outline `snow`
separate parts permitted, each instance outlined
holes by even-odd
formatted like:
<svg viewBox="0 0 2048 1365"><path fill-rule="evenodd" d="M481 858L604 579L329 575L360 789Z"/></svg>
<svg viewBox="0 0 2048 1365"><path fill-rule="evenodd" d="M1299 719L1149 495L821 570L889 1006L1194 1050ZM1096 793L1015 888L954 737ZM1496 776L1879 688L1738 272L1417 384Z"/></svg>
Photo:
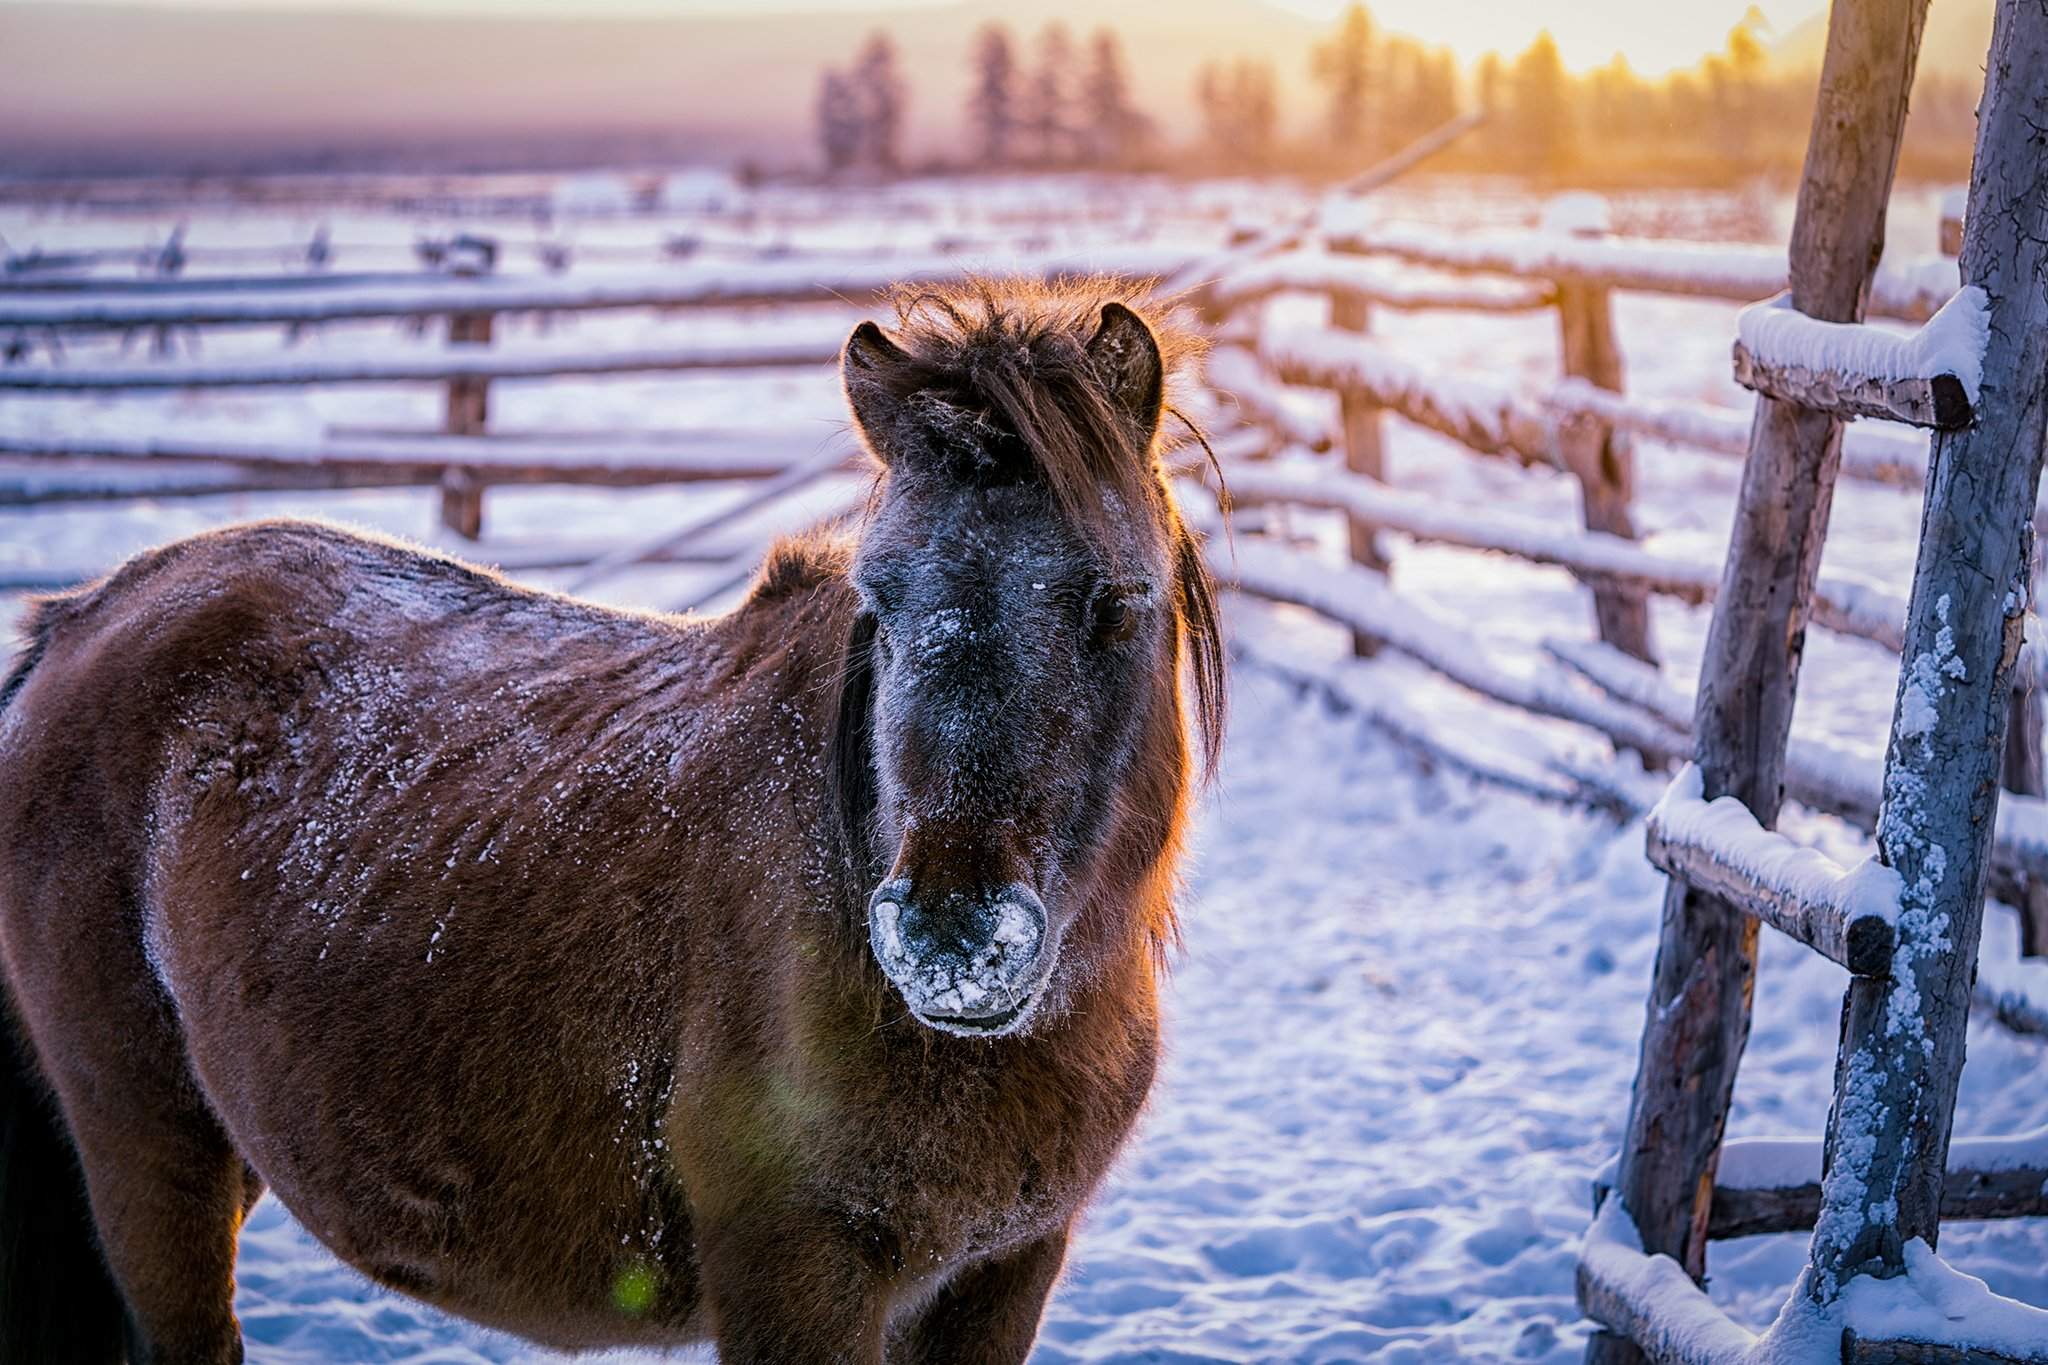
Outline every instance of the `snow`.
<svg viewBox="0 0 2048 1365"><path fill-rule="evenodd" d="M1756 1138L1737 1139L1724 1144L1716 1178L1716 1187L1749 1190L1785 1189L1821 1182L1824 1145L1814 1138ZM1950 1144L1947 1171L1998 1172L2037 1168L2048 1172L2048 1127L2027 1133L1997 1137L1957 1138Z"/></svg>
<svg viewBox="0 0 2048 1365"><path fill-rule="evenodd" d="M1743 300L1764 299L1785 289L1788 270L1783 246L1581 237L1554 233L1515 231L1452 234L1417 224L1391 223L1331 234L1331 245L1346 251L1385 254L1444 269L1493 272L1527 277L1574 277L1609 283L1615 287ZM1870 306L1874 313L1916 320L1932 316L1958 287L1958 268L1955 259L1929 255L1882 264L1872 283Z"/></svg>
<svg viewBox="0 0 2048 1365"><path fill-rule="evenodd" d="M1612 232L1612 214L1607 200L1601 195L1584 191L1573 191L1554 196L1545 203L1540 217L1538 231L1546 233L1579 236L1598 236Z"/></svg>
<svg viewBox="0 0 2048 1365"><path fill-rule="evenodd" d="M1648 778L1586 729L1485 701L1396 651L1351 661L1348 635L1299 609L1225 600L1237 654L1230 741L1219 783L1202 801L1182 914L1186 936L1162 995L1168 1053L1139 1134L1085 1216L1033 1365L1366 1361L1403 1365L1579 1365L1587 1332L1573 1298L1590 1179L1621 1141L1664 880L1643 859L1644 826L1513 792L1446 759L1558 790L1580 777L1646 806ZM362 1360L404 1365L567 1362L368 1285L266 1198L245 1229L236 1300L255 1360L295 1365ZM1590 639L1587 591L1564 570L1389 535L1399 601L1427 622L1413 638L1521 697L1583 701L1598 696L1542 644ZM435 391L369 386L347 390L21 396L0 404L0 434L318 443L332 426L432 427L442 419ZM494 385L492 424L506 430L816 427L822 440L844 416L832 373L729 372ZM381 490L175 499L0 511L0 571L103 567L150 543L242 517L308 511L399 534L430 532L432 491ZM1767 934L1731 1135L1823 1132L1844 972L1801 945ZM1899 660L1870 642L1809 631L1792 756L1808 790L1829 784L1873 809ZM744 497L746 484L649 489L493 488L485 556L637 541ZM1616 295L1631 400L1748 415L1725 364L1736 309L1722 300ZM1558 470L1471 458L1434 433L1386 422L1387 465L1398 492L1568 530L1580 526L1577 488ZM1416 366L1540 393L1558 374L1552 315L1374 313L1376 340ZM1739 467L1647 436L1637 445L1638 512L1654 553L1695 563L1719 559ZM1110 237L1152 250L1187 243L1142 236L1129 221L1182 210L1125 186L1105 195L993 179L910 187L920 226L993 235L989 215L1049 205L1066 216L1100 202L1105 229L1048 246L1082 256ZM1837 493L1824 573L1904 599L1919 500L1892 487L1846 482ZM2031 1133L2048 1124L2038 1043L1973 1023L1958 1112L1961 1134ZM1807 1237L1793 1233L1713 1245L1709 1297L1749 1333L1776 1319L1805 1257ZM1942 1255L2001 1294L2048 1304L2048 1227L2017 1221L1949 1226ZM709 308L686 316L586 316L557 323L565 337L600 348L700 343L760 324ZM1338 597L1342 528L1332 515L1292 509L1278 523L1298 543L1276 563L1240 531L1237 560ZM823 198L782 232L849 251L849 277L909 235L896 218ZM1665 598L1652 604L1661 698L1689 712L1706 612ZM25 217L0 205L0 227L13 241L129 247L149 227L134 217ZM727 566L638 567L601 586L619 604L666 605L710 587ZM859 491L847 480L729 528L716 547L750 556L765 535ZM1845 867L1868 855L1870 841L1844 822L1790 806L1782 827ZM1441 224L1533 213L1464 184L1430 209ZM590 220L568 281L579 289L587 255L651 239L647 222ZM355 323L303 340L310 352L437 345ZM2048 807L2000 802L2000 843L2048 849ZM376 238L404 266L416 225L362 216L337 222L336 241ZM207 334L209 359L270 356L274 335ZM241 241L303 241L313 226L279 214L239 227ZM1996 906L1985 953L2016 974L2013 917ZM1204 187L1201 207L1271 200L1271 185ZM726 264L675 268L684 284L759 277ZM193 250L239 218L195 217ZM524 575L557 586L575 569Z"/></svg>
<svg viewBox="0 0 2048 1365"><path fill-rule="evenodd" d="M1858 919L1873 918L1890 925L1898 924L1902 886L1898 873L1869 856L1847 870L1819 850L1798 846L1781 834L1762 828L1747 807L1731 796L1703 800L1703 775L1695 763L1686 763L1648 818L1648 828L1666 843L1694 848L1743 876L1770 895L1790 903L1827 908L1841 923L1845 938L1848 926Z"/></svg>
<svg viewBox="0 0 2048 1365"><path fill-rule="evenodd" d="M903 907L893 898L877 902L870 915L874 954L885 972L919 1016L950 1032L974 1032L951 1026L938 1016L987 1015L1037 1003L1028 993L1018 991L1016 960L1024 956L1035 962L1044 939L1042 918L1013 898L1003 898L990 908L996 920L988 939L970 954L913 951L902 928Z"/></svg>
<svg viewBox="0 0 2048 1365"><path fill-rule="evenodd" d="M1313 247L1251 260L1225 270L1208 288L1209 297L1218 304L1232 308L1278 292L1349 291L1386 306L1411 309L1442 308L1482 311L1518 311L1545 306L1548 292L1542 286L1508 281L1466 280L1419 270L1390 260L1333 253Z"/></svg>
<svg viewBox="0 0 2048 1365"><path fill-rule="evenodd" d="M1775 368L1795 368L1887 382L1952 375L1959 379L1973 405L1980 397L1983 353L1988 334L1988 300L1982 288L1967 285L1956 292L1930 320L1909 336L1877 325L1822 322L1795 311L1787 294L1744 308L1738 317L1738 338L1757 361Z"/></svg>
<svg viewBox="0 0 2048 1365"><path fill-rule="evenodd" d="M1843 1294L1843 1321L1866 1340L1902 1339L1962 1346L2024 1358L2040 1358L2048 1352L2048 1313L1992 1294L1982 1280L1961 1272L1943 1262L1923 1240L1915 1238L1905 1245L1906 1275L1887 1282L1863 1277L1851 1283Z"/></svg>
<svg viewBox="0 0 2048 1365"><path fill-rule="evenodd" d="M1748 1332L1722 1312L1671 1257L1644 1255L1639 1234L1618 1197L1609 1197L1587 1232L1583 1250L1588 1272L1600 1285L1625 1297L1637 1314L1639 1328L1682 1365L1819 1365L1840 1359L1845 1328L1867 1342L1895 1340L1965 1347L2032 1360L2048 1356L2048 1313L1991 1292L1986 1283L1943 1262L1922 1239L1905 1244L1906 1274L1887 1281L1859 1276L1835 1300L1823 1302L1810 1295L1803 1275L1776 1321L1760 1336Z"/></svg>

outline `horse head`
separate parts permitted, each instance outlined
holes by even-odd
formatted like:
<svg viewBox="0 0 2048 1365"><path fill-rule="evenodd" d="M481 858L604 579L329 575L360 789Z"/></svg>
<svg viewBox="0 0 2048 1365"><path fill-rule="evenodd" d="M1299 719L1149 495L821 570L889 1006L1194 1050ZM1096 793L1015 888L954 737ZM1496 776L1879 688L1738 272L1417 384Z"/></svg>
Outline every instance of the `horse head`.
<svg viewBox="0 0 2048 1365"><path fill-rule="evenodd" d="M1006 290L986 283L948 295L923 294L901 300L895 336L864 322L844 347L843 381L856 424L883 471L851 573L860 608L850 635L838 730L840 786L856 866L864 863L868 939L875 961L919 1021L948 1033L987 1036L1020 1031L1118 949L1171 934L1169 887L1149 887L1177 839L1190 778L1181 660L1191 657L1196 709L1212 757L1220 719L1222 674L1211 586L1156 456L1168 368L1158 332L1127 303L1078 290Z"/></svg>

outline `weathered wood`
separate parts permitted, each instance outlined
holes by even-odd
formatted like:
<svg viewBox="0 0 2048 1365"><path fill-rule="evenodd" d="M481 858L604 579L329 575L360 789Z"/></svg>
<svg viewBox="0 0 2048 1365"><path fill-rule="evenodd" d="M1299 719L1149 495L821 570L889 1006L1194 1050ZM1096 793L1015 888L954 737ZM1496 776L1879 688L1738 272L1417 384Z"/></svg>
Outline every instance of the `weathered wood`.
<svg viewBox="0 0 2048 1365"><path fill-rule="evenodd" d="M2010 700L2001 782L2005 791L2026 796L2048 796L2048 764L2043 758L2044 692L2024 663L2015 669L2015 681ZM2013 901L2019 916L2022 956L2048 958L2048 881L2023 877ZM2029 569L2029 604L2038 599L2042 570L2041 518L2037 512L2034 556Z"/></svg>
<svg viewBox="0 0 2048 1365"><path fill-rule="evenodd" d="M2048 125L2048 9L2037 0L2003 0L1996 12L1961 261L1964 278L1988 296L1990 322L1977 424L1934 441L1878 835L1880 850L1906 887L1891 983L1852 982L1846 1006L1835 1105L1831 1170L1812 1246L1814 1298L1827 1303L1852 1276L1903 1274L1905 1243L1917 1238L1936 1246L1943 1180L1980 931L2013 666L2021 644L2035 506L2048 426L2048 163L2040 131ZM1896 1210L1893 1217L1872 1219L1871 1208ZM1897 1013L1899 1000L1914 1002L1910 1016Z"/></svg>
<svg viewBox="0 0 2048 1365"><path fill-rule="evenodd" d="M441 481L440 523L467 539L476 540L482 533L484 483L465 466L452 466L444 471ZM448 382L444 428L451 437L482 436L488 424L488 380L480 377L458 377ZM493 330L493 314L458 314L449 319L448 338L451 347L481 348L490 346Z"/></svg>
<svg viewBox="0 0 2048 1365"><path fill-rule="evenodd" d="M1861 1339L1851 1331L1844 1334L1842 1359L1845 1365L2037 1365L2048 1360L2048 1349L2020 1356L1971 1347L1908 1341L1881 1341Z"/></svg>
<svg viewBox="0 0 2048 1365"><path fill-rule="evenodd" d="M1736 382L1754 392L1843 418L1870 417L1929 429L1951 430L1966 426L1972 419L1972 407L1962 381L1953 374L1892 380L1792 365L1774 365L1755 356L1740 339L1733 345L1733 376Z"/></svg>
<svg viewBox="0 0 2048 1365"><path fill-rule="evenodd" d="M1747 303L1772 296L1786 286L1786 254L1774 247L1682 241L1610 239L1588 241L1557 233L1447 233L1433 224L1384 223L1357 230L1332 232L1325 243L1335 253L1385 257L1452 273L1582 282L1614 290L1719 299ZM1875 275L1869 303L1871 313L1912 321L1929 320L1955 291L1954 262L1930 254L1888 263Z"/></svg>
<svg viewBox="0 0 2048 1365"><path fill-rule="evenodd" d="M1254 596L1304 607L1370 637L1480 695L1529 712L1578 723L1666 762L1675 756L1682 743L1666 726L1643 713L1589 694L1554 675L1498 667L1462 627L1438 619L1387 587L1383 576L1350 564L1334 565L1308 552L1260 541L1242 540L1234 549L1214 539L1205 549L1212 570L1225 585Z"/></svg>
<svg viewBox="0 0 2048 1365"><path fill-rule="evenodd" d="M178 296L91 291L75 295L0 291L0 327L95 329L165 326L304 324L377 318L427 318L458 314L750 306L760 304L860 304L883 295L895 284L956 282L971 271L957 255L933 253L826 259L804 256L748 263L715 260L621 276L538 275L461 278L424 273L411 282L329 290L313 280L298 288L196 290ZM1120 248L1022 253L1005 258L1015 274L1048 277L1098 272L1130 280L1156 278L1188 261L1185 247L1134 245Z"/></svg>
<svg viewBox="0 0 2048 1365"><path fill-rule="evenodd" d="M827 451L761 482L736 501L647 539L627 544L594 561L566 587L569 592L581 592L622 571L670 555L706 535L736 521L760 507L805 488L841 468L845 457L837 451Z"/></svg>
<svg viewBox="0 0 2048 1365"><path fill-rule="evenodd" d="M1795 1186L1765 1189L1714 1189L1709 1235L1714 1240L1812 1229L1821 1208L1821 1185L1814 1182ZM2043 1193L2044 1182L2048 1182L2048 1168L2032 1167L2010 1171L1990 1172L1953 1171L1948 1174L1941 1205L1942 1221L1991 1220L2048 1215L2048 1196Z"/></svg>
<svg viewBox="0 0 2048 1365"><path fill-rule="evenodd" d="M795 425L757 430L624 434L611 438L575 435L527 437L499 432L473 438L434 434L336 436L303 442L162 436L139 439L118 436L40 437L0 435L0 459L19 457L27 465L89 460L165 477L191 466L231 466L283 476L305 475L306 483L275 486L398 487L437 483L449 465L469 466L487 484L570 483L625 487L664 483L769 478L828 444L857 459L857 449L849 439L822 441L816 426Z"/></svg>
<svg viewBox="0 0 2048 1365"><path fill-rule="evenodd" d="M1732 794L1767 828L1774 825L1782 798L1786 749L1812 588L1816 578L1840 455L1840 423L1829 416L1760 397L1717 603L1703 655L1694 726L1695 753L1709 799ZM1672 1256L1695 1280L1703 1276L1715 1170L1739 1060L1748 1036L1758 922L1676 880L1667 888L1641 1054L1619 1164L1617 1189L1647 1251ZM1811 318L1858 321L1885 233L1883 228L1927 1L1833 7L1790 248L1792 304ZM1588 1359L1616 1365L1632 1353L1601 1346Z"/></svg>
<svg viewBox="0 0 2048 1365"><path fill-rule="evenodd" d="M1447 392L1438 375L1406 360L1366 338L1325 328L1282 333L1267 339L1268 362L1282 382L1338 391L1355 390L1384 410L1454 440L1476 454L1510 458L1530 466L1554 467L1556 460L1551 416L1510 388L1478 379L1464 380L1455 392Z"/></svg>
<svg viewBox="0 0 2048 1365"><path fill-rule="evenodd" d="M1653 865L1699 892L1708 894L1808 946L1859 976L1882 976L1888 969L1895 940L1891 923L1875 915L1846 916L1841 905L1809 901L1785 891L1716 856L1713 850L1671 835L1656 821L1654 811L1646 831L1646 856Z"/></svg>
<svg viewBox="0 0 2048 1365"><path fill-rule="evenodd" d="M1352 386L1339 390L1339 419L1345 467L1351 474L1384 483L1385 475L1380 409L1368 394ZM1384 573L1389 563L1377 545L1371 525L1350 517L1347 528L1348 553L1353 562ZM1330 304L1330 323L1338 329L1363 334L1370 330L1370 311L1363 298L1353 293L1334 296ZM1372 657L1378 644L1364 633L1353 632L1352 651L1355 657Z"/></svg>
<svg viewBox="0 0 2048 1365"><path fill-rule="evenodd" d="M1271 431L1276 439L1316 452L1326 451L1335 443L1328 418L1299 413L1285 402L1284 390L1279 380L1271 375L1253 350L1239 345L1217 345L1206 357L1203 376L1210 389L1232 400L1242 421L1259 424Z"/></svg>
<svg viewBox="0 0 2048 1365"><path fill-rule="evenodd" d="M1284 681L1300 693L1314 696L1337 712L1354 715L1384 736L1426 771L1445 770L1526 799L1576 809L1592 809L1622 822L1641 814L1647 804L1596 774L1551 770L1564 784L1524 773L1503 762L1499 752L1450 734L1419 712L1400 703L1368 676L1353 676L1321 664L1297 664L1284 657L1285 651L1247 642L1243 620L1233 623L1232 666L1256 669Z"/></svg>
<svg viewBox="0 0 2048 1365"><path fill-rule="evenodd" d="M1275 466L1234 470L1231 482L1233 504L1248 509L1267 503L1297 504L1342 512L1353 525L1408 535L1421 541L1512 555L1536 563L1563 567L1588 584L1670 597L1694 606L1712 601L1721 583L1718 569L1708 562L1676 560L1607 533L1564 531L1515 515L1445 507L1428 497L1330 472L1309 473ZM1854 579L1820 579L1813 594L1812 620L1830 629L1897 649L1903 637L1904 602Z"/></svg>
<svg viewBox="0 0 2048 1365"><path fill-rule="evenodd" d="M1560 425L1558 446L1566 466L1580 486L1583 525L1632 541L1637 535L1631 508L1634 478L1633 449L1627 437L1603 421L1579 419ZM1582 282L1566 281L1557 286L1563 374L1616 394L1623 388L1622 360L1615 338L1609 290ZM1647 598L1642 592L1620 585L1594 588L1593 597L1598 634L1603 641L1638 658L1652 661Z"/></svg>
<svg viewBox="0 0 2048 1365"><path fill-rule="evenodd" d="M1957 196L1967 197L1967 188L1945 192L1941 207L1938 230L1938 249L1944 256L1955 257L1960 255L1963 237L1963 205L1953 200Z"/></svg>
<svg viewBox="0 0 2048 1365"><path fill-rule="evenodd" d="M269 387L473 381L704 370L793 368L826 365L837 355L837 326L830 337L822 332L816 340L771 339L614 350L425 351L353 356L299 356L243 361L179 361L111 366L0 366L0 389L58 392Z"/></svg>
<svg viewBox="0 0 2048 1365"><path fill-rule="evenodd" d="M1584 1312L1613 1331L1595 1333L1587 1345L1589 1362L1653 1361L1658 1365L1747 1365L1755 1336L1731 1320L1670 1258L1644 1253L1624 1214L1610 1202L1601 1208L1583 1242L1575 1279L1576 1296Z"/></svg>
<svg viewBox="0 0 2048 1365"><path fill-rule="evenodd" d="M1540 398L1553 413L1598 418L1631 435L1714 454L1746 459L1753 414L1719 406L1614 395L1568 380ZM1882 423L1858 423L1844 428L1840 477L1917 490L1924 486L1927 438L1916 431Z"/></svg>

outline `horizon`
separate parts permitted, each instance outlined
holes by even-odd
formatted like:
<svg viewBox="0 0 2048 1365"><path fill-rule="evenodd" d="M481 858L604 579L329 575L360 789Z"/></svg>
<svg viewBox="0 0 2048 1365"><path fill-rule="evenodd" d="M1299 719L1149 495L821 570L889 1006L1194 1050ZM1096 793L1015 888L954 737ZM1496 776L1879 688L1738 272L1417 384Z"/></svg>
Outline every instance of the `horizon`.
<svg viewBox="0 0 2048 1365"><path fill-rule="evenodd" d="M1728 34L1753 7L1764 16L1770 37L1779 40L1826 11L1826 0L1692 0L1657 12L1630 0L1587 0L1548 12L1518 0L1381 0L1367 6L1376 28L1449 49L1467 67L1491 52L1510 58L1547 30L1556 42L1566 67L1578 75L1602 67L1619 56L1645 78L1659 79L1687 69L1724 46ZM369 14L390 17L513 19L517 20L745 18L771 14L873 15L884 26L895 16L972 7L973 0L257 0L255 0L85 0L99 7L237 13ZM1258 0L1309 22L1334 24L1349 5L1349 0ZM38 7L79 8L78 0L0 0L0 11ZM1115 27L1139 6L1127 0L1102 17L1103 26ZM1028 26L1032 17L1021 13L1011 22Z"/></svg>

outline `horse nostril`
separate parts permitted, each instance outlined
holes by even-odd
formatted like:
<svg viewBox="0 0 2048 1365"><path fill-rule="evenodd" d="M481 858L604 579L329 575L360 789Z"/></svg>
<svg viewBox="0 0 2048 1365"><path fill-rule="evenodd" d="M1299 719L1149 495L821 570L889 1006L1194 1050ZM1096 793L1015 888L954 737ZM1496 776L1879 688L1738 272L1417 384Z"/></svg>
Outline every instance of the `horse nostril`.
<svg viewBox="0 0 2048 1365"><path fill-rule="evenodd" d="M917 1014L927 1020L1004 1020L1031 1005L1049 970L1048 923L1043 904L1029 887L1015 883L982 895L944 897L936 908L921 903L906 880L900 878L876 889L869 906L870 945L878 964Z"/></svg>

